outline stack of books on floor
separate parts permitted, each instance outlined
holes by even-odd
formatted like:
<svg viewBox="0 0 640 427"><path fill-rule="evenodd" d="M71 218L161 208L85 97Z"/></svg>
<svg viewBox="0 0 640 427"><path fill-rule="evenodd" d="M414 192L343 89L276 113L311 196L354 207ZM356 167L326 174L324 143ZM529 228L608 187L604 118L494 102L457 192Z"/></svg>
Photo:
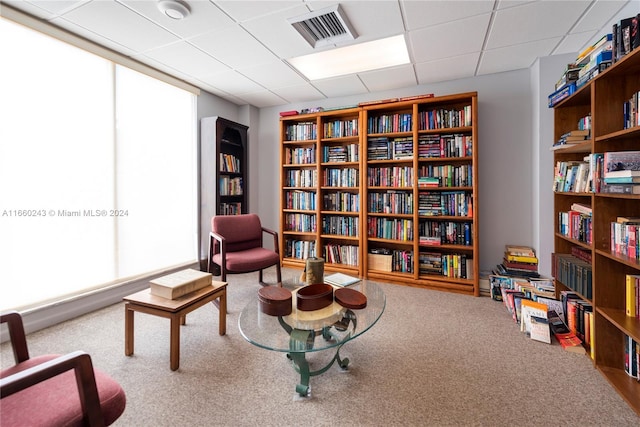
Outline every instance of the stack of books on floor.
<svg viewBox="0 0 640 427"><path fill-rule="evenodd" d="M538 270L538 259L533 248L528 246L516 245L508 245L505 246L504 258L502 264L497 264L497 274L510 276L530 278L536 278L540 277Z"/></svg>

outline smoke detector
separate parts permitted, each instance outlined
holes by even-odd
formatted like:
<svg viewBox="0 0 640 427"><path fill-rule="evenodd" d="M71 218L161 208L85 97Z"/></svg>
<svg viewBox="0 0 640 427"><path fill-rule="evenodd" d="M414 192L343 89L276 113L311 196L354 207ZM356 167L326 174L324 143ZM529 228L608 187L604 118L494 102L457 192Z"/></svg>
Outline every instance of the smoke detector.
<svg viewBox="0 0 640 427"><path fill-rule="evenodd" d="M335 5L292 18L287 20L302 36L312 47L318 47L336 44L356 39L357 35L347 18L339 4Z"/></svg>
<svg viewBox="0 0 640 427"><path fill-rule="evenodd" d="M179 20L186 18L190 13L190 9L188 5L184 2L180 0L158 0L157 5L158 9L165 15L172 19Z"/></svg>

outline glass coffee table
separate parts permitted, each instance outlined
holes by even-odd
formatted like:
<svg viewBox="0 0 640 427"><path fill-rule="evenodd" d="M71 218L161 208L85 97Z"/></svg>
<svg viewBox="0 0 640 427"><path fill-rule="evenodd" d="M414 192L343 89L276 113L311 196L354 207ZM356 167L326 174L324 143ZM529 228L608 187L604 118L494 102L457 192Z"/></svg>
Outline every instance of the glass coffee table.
<svg viewBox="0 0 640 427"><path fill-rule="evenodd" d="M342 369L348 369L349 359L340 357L340 350L342 346L370 329L380 318L385 308L386 298L381 288L377 284L363 280L347 287L363 293L367 299L367 307L360 309L348 309L335 302L325 308L313 311L304 311L296 309L296 292L301 287L293 288L285 287L293 292L291 314L284 316L274 316L266 314L261 310L257 292L240 314L238 322L240 332L247 341L261 348L285 353L300 376L300 382L296 387L296 392L301 396L308 396L310 389L310 377L325 373L336 361ZM323 367L312 371L305 354L320 351L335 351L333 358Z"/></svg>

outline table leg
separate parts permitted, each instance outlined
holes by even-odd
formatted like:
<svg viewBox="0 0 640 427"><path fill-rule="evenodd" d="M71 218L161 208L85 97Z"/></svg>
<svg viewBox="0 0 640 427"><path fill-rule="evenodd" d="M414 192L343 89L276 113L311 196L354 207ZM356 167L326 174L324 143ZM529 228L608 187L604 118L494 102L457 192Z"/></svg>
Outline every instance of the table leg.
<svg viewBox="0 0 640 427"><path fill-rule="evenodd" d="M172 315L170 319L170 366L171 370L175 371L179 368L180 350L180 328L182 316L178 315Z"/></svg>
<svg viewBox="0 0 640 427"><path fill-rule="evenodd" d="M219 298L220 302L219 307L219 335L226 335L226 326L227 304L227 298L226 289L224 289Z"/></svg>
<svg viewBox="0 0 640 427"><path fill-rule="evenodd" d="M129 303L125 303L125 355L130 356L134 353L134 310L131 309Z"/></svg>

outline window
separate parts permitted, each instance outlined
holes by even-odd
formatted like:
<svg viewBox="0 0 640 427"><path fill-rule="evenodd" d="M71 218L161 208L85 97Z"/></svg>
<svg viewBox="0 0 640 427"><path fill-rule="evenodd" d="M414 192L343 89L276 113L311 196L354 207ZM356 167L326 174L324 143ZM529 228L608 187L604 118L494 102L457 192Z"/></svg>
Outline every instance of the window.
<svg viewBox="0 0 640 427"><path fill-rule="evenodd" d="M16 42L3 44L3 65L0 69L0 215L0 257L3 266L0 293L0 309L31 307L169 267L197 261L197 180L195 98L193 94L4 19L0 19L0 38Z"/></svg>

